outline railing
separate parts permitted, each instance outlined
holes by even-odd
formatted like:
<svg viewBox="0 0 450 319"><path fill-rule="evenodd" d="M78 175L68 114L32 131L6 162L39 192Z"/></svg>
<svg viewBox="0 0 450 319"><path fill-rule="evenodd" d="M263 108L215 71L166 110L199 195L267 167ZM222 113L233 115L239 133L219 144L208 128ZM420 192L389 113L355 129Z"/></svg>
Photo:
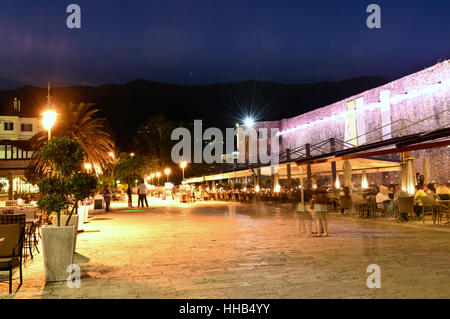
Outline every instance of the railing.
<svg viewBox="0 0 450 319"><path fill-rule="evenodd" d="M377 143L384 141L386 136L391 136L390 140L408 141L408 137L416 139L418 135L424 137L440 130L450 127L450 123L448 123L424 132L416 129L418 133L406 135L407 129L413 127L424 127L423 122L439 115L450 111L449 107L447 109L415 122L411 122L410 120L400 119L378 127L349 140L344 141L334 138L330 138L314 144L305 144L292 149L288 148L282 150L278 153L270 156L270 163L280 163L280 164L299 161L314 157L318 157L335 153L345 154L352 151L356 146L351 143L351 141L360 139L360 137L366 136L379 131L388 126L394 126L400 124L400 128L385 134L381 134L376 138L372 138L357 147L363 149L369 147L375 147ZM221 167L221 172L224 173L238 170L253 169L269 165L268 163L261 163L257 155L252 157L248 157L244 163L224 163ZM400 135L396 138L392 138L395 135Z"/></svg>

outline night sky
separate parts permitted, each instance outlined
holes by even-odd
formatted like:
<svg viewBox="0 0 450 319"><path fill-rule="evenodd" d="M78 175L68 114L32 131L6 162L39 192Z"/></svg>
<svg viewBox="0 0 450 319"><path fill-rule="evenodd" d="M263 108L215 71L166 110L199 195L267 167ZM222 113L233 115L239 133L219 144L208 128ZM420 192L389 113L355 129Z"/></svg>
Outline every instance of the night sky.
<svg viewBox="0 0 450 319"><path fill-rule="evenodd" d="M44 0L34 1L2 0L0 14L0 89L25 84L45 86L48 79L56 85L97 85L105 83L124 83L138 78L177 84L204 84L254 79L289 83L302 83L326 80L338 80L367 75L378 75L391 80L434 64L439 60L450 58L450 1L378 0L364 1L360 0L270 1L229 0L225 1L203 0L126 0L105 1L95 0ZM82 27L79 31L66 28L66 7L71 3L80 4L82 12ZM366 7L371 3L380 4L382 12L382 29L368 29Z"/></svg>

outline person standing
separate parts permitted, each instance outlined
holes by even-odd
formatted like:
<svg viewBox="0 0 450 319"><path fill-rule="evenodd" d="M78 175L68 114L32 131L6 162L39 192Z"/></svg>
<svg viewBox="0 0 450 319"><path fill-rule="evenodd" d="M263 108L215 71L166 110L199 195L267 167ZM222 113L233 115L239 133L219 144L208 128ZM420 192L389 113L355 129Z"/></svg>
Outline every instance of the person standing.
<svg viewBox="0 0 450 319"><path fill-rule="evenodd" d="M308 209L311 213L315 221L317 232L317 236L328 237L327 220L326 214L328 209L328 201L326 191L318 188L313 193L312 199L309 204ZM324 231L321 236L321 230Z"/></svg>
<svg viewBox="0 0 450 319"><path fill-rule="evenodd" d="M103 195L105 203L106 211L109 211L110 207L111 198L112 196L109 185L107 185Z"/></svg>
<svg viewBox="0 0 450 319"><path fill-rule="evenodd" d="M131 207L132 207L132 195L131 186L132 185L128 184L127 192L128 198L128 206Z"/></svg>
<svg viewBox="0 0 450 319"><path fill-rule="evenodd" d="M141 182L138 189L139 195L138 207L139 206L144 207L144 199L145 201L146 207L148 207L147 197L146 196L146 192L147 188L144 182L145 181L141 179Z"/></svg>

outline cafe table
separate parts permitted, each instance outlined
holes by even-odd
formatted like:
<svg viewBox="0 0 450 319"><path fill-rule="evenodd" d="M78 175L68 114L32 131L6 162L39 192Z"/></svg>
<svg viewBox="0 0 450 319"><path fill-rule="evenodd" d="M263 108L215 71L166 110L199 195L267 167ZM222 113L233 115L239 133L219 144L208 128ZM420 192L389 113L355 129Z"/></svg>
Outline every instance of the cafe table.
<svg viewBox="0 0 450 319"><path fill-rule="evenodd" d="M27 221L30 220L34 220L36 216L36 213L37 209L31 209L27 208L29 209L15 209L14 211L14 215L16 215L25 214L26 216Z"/></svg>

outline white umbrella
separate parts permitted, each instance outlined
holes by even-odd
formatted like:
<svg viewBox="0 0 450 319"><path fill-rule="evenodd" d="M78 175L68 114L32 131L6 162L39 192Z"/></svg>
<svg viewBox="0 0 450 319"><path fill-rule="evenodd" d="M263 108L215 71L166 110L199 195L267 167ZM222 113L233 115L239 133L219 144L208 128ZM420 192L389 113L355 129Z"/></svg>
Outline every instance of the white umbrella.
<svg viewBox="0 0 450 319"><path fill-rule="evenodd" d="M353 186L352 183L352 171L351 173L352 168L350 162L347 160L345 160L343 164L344 182L344 186L348 187L351 192Z"/></svg>

